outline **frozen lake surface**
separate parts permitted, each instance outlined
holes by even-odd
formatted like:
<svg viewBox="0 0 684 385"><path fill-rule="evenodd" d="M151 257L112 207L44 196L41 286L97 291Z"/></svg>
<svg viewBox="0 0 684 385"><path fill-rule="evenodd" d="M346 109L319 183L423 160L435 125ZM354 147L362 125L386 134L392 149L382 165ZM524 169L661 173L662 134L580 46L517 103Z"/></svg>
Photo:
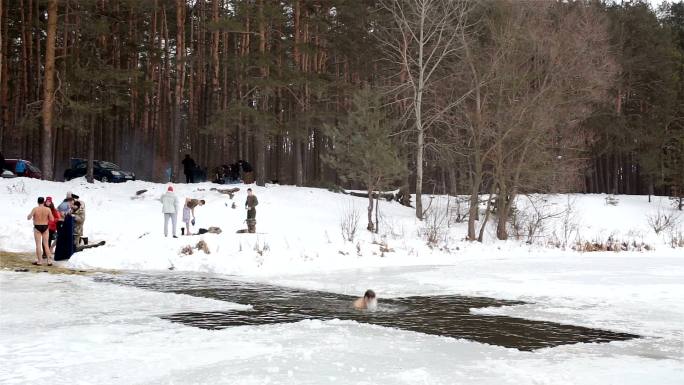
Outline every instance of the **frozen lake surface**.
<svg viewBox="0 0 684 385"><path fill-rule="evenodd" d="M189 279L170 280L164 285L148 289L97 280L90 277L0 272L0 384L427 384L649 384L668 385L680 384L684 374L682 308L682 259L621 257L567 260L548 260L470 261L459 266L433 266L352 270L321 274L282 275L259 279L264 284L298 288L290 293L325 292L332 300L331 307L372 287L391 310L407 297L437 297L457 294L504 299L525 304L479 308L482 303L473 303L472 315L494 315L638 335L642 337L605 343L575 343L526 351L466 338L447 337L380 325L345 317L221 327L224 318L194 327L190 318L172 320L174 316L260 312L261 303L236 303L240 298L207 298L193 290L217 291L209 285L226 277L206 276L198 287ZM293 300L289 295L268 297L266 303ZM289 316L280 309L275 314Z"/></svg>

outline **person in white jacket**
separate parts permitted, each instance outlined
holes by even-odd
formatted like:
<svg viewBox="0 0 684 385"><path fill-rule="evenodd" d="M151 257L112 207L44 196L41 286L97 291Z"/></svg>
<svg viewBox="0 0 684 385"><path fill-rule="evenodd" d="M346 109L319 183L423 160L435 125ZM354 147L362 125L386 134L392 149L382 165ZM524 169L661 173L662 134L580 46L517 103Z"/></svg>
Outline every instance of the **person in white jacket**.
<svg viewBox="0 0 684 385"><path fill-rule="evenodd" d="M162 209L164 216L164 234L166 238L168 235L168 223L170 219L172 223L172 232L173 238L177 238L176 233L177 222L178 204L178 199L173 191L173 187L169 186L166 193L161 196L160 200L162 203Z"/></svg>

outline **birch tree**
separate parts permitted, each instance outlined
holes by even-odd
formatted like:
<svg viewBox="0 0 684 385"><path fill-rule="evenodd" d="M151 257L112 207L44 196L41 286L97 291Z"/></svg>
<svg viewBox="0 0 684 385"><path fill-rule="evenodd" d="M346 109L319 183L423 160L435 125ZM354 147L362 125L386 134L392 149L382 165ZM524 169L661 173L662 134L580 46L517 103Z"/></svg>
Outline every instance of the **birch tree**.
<svg viewBox="0 0 684 385"><path fill-rule="evenodd" d="M442 111L430 107L427 96L431 93L435 83L441 76L446 63L457 56L462 49L461 31L466 25L470 2L454 0L380 0L381 7L390 15L390 24L378 34L388 58L397 65L404 76L396 90L400 94L406 95L416 136L415 151L416 171L416 216L421 220L424 214L422 203L423 176L425 141L426 134L434 125Z"/></svg>

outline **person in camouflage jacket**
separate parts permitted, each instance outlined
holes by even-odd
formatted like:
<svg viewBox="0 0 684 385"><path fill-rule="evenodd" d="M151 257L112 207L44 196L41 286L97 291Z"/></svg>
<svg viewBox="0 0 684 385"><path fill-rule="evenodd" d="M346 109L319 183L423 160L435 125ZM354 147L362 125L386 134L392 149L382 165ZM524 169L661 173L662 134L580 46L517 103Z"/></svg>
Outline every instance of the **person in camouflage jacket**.
<svg viewBox="0 0 684 385"><path fill-rule="evenodd" d="M78 247L81 241L83 234L83 226L86 218L85 211L84 207L80 201L74 201L72 210L71 214L73 218L74 222L74 241L75 247Z"/></svg>

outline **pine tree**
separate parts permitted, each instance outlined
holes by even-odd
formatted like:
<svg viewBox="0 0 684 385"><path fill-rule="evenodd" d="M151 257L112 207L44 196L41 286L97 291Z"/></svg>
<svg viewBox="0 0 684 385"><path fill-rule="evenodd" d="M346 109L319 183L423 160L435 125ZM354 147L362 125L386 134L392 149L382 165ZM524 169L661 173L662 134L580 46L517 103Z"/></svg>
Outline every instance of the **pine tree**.
<svg viewBox="0 0 684 385"><path fill-rule="evenodd" d="M373 224L373 198L376 190L379 196L379 191L400 176L403 171L403 166L399 156L397 147L390 138L393 131L392 123L382 105L381 97L377 92L367 86L354 93L348 117L336 126L326 126L326 132L333 142L332 154L326 160L339 174L343 181L356 181L364 183L368 194L368 223L367 228L370 232L377 228L377 224Z"/></svg>

